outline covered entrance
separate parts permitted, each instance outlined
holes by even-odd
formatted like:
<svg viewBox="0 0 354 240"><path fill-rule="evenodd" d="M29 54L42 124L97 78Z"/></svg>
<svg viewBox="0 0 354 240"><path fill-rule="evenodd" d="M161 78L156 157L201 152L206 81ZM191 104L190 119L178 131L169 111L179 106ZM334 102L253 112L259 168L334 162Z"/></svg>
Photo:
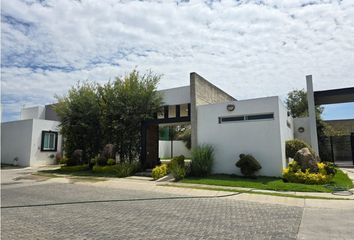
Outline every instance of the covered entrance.
<svg viewBox="0 0 354 240"><path fill-rule="evenodd" d="M350 103L354 102L354 87L348 88L336 89L321 91L313 91L312 75L308 75L310 76L306 76L307 84L308 104L310 123L311 145L317 153L325 151L327 152L333 162L340 166L353 167L354 165L354 131L351 129L344 134L340 136L331 136L320 139L318 138L317 131L316 117L315 106L322 105L334 104L343 103Z"/></svg>
<svg viewBox="0 0 354 240"><path fill-rule="evenodd" d="M140 158L142 165L145 169L150 169L161 163L161 159L159 155L159 144L162 132L165 128L169 131L168 136L168 140L170 145L172 150L175 145L172 140L172 146L170 140L174 138L170 138L172 126L190 125L190 103L185 104L164 106L161 111L156 117L155 119L147 120L142 123L141 132L141 153Z"/></svg>

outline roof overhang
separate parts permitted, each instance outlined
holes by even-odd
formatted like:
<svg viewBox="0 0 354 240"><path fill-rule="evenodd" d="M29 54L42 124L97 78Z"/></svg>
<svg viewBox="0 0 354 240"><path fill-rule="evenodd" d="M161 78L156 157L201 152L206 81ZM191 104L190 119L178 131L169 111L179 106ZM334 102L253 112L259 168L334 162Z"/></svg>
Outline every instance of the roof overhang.
<svg viewBox="0 0 354 240"><path fill-rule="evenodd" d="M314 94L315 105L333 104L340 103L354 102L354 87L350 87L352 88L346 88L329 90L321 91L315 91Z"/></svg>

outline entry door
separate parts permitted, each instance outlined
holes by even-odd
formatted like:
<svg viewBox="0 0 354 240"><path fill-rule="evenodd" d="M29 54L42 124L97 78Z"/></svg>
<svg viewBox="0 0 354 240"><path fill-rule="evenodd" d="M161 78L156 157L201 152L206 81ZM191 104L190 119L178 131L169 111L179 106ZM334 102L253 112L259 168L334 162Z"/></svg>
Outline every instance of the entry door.
<svg viewBox="0 0 354 240"><path fill-rule="evenodd" d="M159 148L158 150L159 133L159 129L157 124L153 124L153 125L148 126L146 130L146 162L145 167L148 168L152 168L156 166L158 162L158 154Z"/></svg>

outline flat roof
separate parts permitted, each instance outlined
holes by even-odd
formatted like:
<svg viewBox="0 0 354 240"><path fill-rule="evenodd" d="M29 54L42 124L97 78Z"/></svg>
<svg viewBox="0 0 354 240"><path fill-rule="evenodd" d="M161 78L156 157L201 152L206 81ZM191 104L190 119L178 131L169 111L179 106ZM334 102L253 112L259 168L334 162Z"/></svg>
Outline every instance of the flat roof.
<svg viewBox="0 0 354 240"><path fill-rule="evenodd" d="M330 104L353 102L354 102L354 86L349 88L335 89L331 90L317 91L314 92L315 105Z"/></svg>

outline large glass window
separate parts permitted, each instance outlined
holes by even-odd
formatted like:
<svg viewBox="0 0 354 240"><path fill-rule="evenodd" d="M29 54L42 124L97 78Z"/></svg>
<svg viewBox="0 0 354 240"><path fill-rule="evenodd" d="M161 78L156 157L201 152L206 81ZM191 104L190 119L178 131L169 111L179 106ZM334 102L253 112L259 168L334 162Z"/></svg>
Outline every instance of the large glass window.
<svg viewBox="0 0 354 240"><path fill-rule="evenodd" d="M57 132L43 131L42 134L42 143L41 150L44 151L56 151L57 149L57 137L58 133Z"/></svg>
<svg viewBox="0 0 354 240"><path fill-rule="evenodd" d="M175 118L176 116L176 106L174 105L170 105L168 108L168 118Z"/></svg>
<svg viewBox="0 0 354 240"><path fill-rule="evenodd" d="M188 104L181 104L180 107L180 117L188 117L189 112L188 111Z"/></svg>

